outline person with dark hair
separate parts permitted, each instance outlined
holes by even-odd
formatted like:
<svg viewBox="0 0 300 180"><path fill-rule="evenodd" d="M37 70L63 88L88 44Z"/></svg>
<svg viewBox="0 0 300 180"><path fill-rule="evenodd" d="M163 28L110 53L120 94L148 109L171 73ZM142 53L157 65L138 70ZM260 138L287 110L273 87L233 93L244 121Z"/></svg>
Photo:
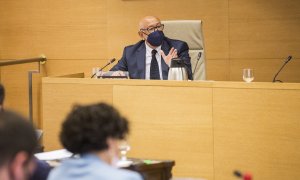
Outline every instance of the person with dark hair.
<svg viewBox="0 0 300 180"><path fill-rule="evenodd" d="M47 162L39 160L34 157L33 160L35 163L36 164L31 177L30 176L30 180L46 180L51 169L50 165ZM5 94L5 89L3 85L1 83L0 85L0 112L3 111L4 111L3 102L4 104ZM37 145L35 148L36 149ZM37 137L36 138L37 140Z"/></svg>
<svg viewBox="0 0 300 180"><path fill-rule="evenodd" d="M113 107L104 103L101 103L84 106L75 106L66 118L62 126L62 129L60 135L60 140L63 146L69 151L76 155L79 155L79 158L73 158L63 161L61 165L52 171L49 176L49 180L55 180L60 179L69 180L74 180L78 179L83 180L87 179L108 180L141 180L142 178L138 173L131 171L122 169L118 169L113 166L118 156L118 142L126 137L129 131L128 121Z"/></svg>
<svg viewBox="0 0 300 180"><path fill-rule="evenodd" d="M19 115L15 113L8 111L2 111L0 114L0 180L27 180L31 175L33 171L35 165L34 156L33 158L34 151L37 145L37 141L35 132L33 126L25 119Z"/></svg>
<svg viewBox="0 0 300 180"><path fill-rule="evenodd" d="M0 111L4 110L3 109L3 105L5 96L5 90L3 85L1 83L0 86Z"/></svg>

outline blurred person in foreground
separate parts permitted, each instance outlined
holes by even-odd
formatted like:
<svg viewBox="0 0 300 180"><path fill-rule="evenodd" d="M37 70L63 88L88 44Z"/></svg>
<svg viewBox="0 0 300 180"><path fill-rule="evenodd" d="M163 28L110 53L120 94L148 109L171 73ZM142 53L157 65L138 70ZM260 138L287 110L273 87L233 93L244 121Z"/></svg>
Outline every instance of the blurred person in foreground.
<svg viewBox="0 0 300 180"><path fill-rule="evenodd" d="M103 103L84 106L75 106L63 123L60 135L60 140L63 146L69 151L80 157L78 158L73 158L63 161L61 165L55 169L50 173L49 180L55 180L59 179L70 180L74 180L78 179L83 180L142 180L141 176L137 173L132 171L122 169L118 169L114 166L118 159L119 151L118 146L118 142L126 137L129 131L128 122L125 118L121 116L117 110L111 106Z"/></svg>
<svg viewBox="0 0 300 180"><path fill-rule="evenodd" d="M5 90L3 85L1 83L0 85L0 111L3 111L3 106L5 95Z"/></svg>
<svg viewBox="0 0 300 180"><path fill-rule="evenodd" d="M35 168L34 151L37 146L37 140L35 132L33 126L25 119L19 115L15 113L8 111L2 111L0 114L0 180L28 180L31 176Z"/></svg>
<svg viewBox="0 0 300 180"><path fill-rule="evenodd" d="M32 174L29 179L30 180L46 180L48 176L51 169L50 165L47 162L39 160L38 159L34 157L33 160L35 164L36 164ZM3 111L4 111L4 105L5 93L5 89L3 85L1 83L0 86L0 112ZM36 151L38 144L35 148ZM27 119L26 121L28 121Z"/></svg>

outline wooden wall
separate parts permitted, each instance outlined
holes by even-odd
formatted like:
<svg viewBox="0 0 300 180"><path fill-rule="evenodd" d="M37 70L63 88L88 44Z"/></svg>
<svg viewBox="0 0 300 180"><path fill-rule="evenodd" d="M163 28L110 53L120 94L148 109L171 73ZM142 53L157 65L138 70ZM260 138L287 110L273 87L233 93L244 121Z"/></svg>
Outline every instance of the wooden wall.
<svg viewBox="0 0 300 180"><path fill-rule="evenodd" d="M202 19L204 23L204 32L207 57L207 79L229 81L241 81L242 68L251 67L255 72L255 81L271 81L273 76L288 55L293 55L294 59L287 66L281 74L280 79L286 82L300 82L300 12L300 1L290 0L271 0L267 1L255 0L161 0L65 0L58 1L38 0L24 0L20 1L0 0L0 60L34 57L44 53L49 60L43 65L41 75L35 75L34 97L35 117L35 122L39 123L41 106L40 99L40 77L45 76L78 72L84 72L90 74L92 67L101 66L109 59L113 57L120 58L124 46L135 43L139 38L137 34L138 29L137 24L140 18L146 15L155 15L164 20L179 19ZM21 65L1 68L1 82L7 87L7 97L5 105L15 109L26 115L28 114L27 91L27 70L36 69L36 63L25 65Z"/></svg>

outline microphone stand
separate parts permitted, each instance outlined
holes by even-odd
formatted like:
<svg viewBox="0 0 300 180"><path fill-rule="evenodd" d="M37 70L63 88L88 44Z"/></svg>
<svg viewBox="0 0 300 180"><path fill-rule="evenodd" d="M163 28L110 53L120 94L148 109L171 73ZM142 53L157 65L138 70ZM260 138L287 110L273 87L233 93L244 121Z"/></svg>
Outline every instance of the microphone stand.
<svg viewBox="0 0 300 180"><path fill-rule="evenodd" d="M199 61L202 55L202 52L199 52L198 55L196 64L193 72L192 73L193 81L194 79L194 74Z"/></svg>
<svg viewBox="0 0 300 180"><path fill-rule="evenodd" d="M282 84L282 81L280 80L276 80L276 78L279 74L281 71L285 66L292 58L292 56L288 56L286 61L285 62L281 67L277 73L275 75L272 82L281 82Z"/></svg>
<svg viewBox="0 0 300 180"><path fill-rule="evenodd" d="M92 78L99 72L100 72L109 65L113 63L115 60L115 58L112 59L103 67L99 70L94 73L91 77Z"/></svg>

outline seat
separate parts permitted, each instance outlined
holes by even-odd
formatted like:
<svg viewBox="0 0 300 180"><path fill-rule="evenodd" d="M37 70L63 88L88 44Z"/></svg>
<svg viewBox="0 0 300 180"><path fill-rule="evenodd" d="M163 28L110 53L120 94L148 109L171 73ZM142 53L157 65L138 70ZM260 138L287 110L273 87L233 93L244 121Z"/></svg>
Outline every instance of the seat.
<svg viewBox="0 0 300 180"><path fill-rule="evenodd" d="M168 37L172 39L176 39L181 40L187 42L188 45L190 49L189 52L191 59L192 68L192 72L194 72L194 80L205 80L206 78L205 54L204 47L204 42L202 30L202 21L200 20L170 20L166 21L162 21L162 24L164 24L164 34ZM201 58L200 58L198 63L197 64L197 59L200 51L201 53Z"/></svg>

